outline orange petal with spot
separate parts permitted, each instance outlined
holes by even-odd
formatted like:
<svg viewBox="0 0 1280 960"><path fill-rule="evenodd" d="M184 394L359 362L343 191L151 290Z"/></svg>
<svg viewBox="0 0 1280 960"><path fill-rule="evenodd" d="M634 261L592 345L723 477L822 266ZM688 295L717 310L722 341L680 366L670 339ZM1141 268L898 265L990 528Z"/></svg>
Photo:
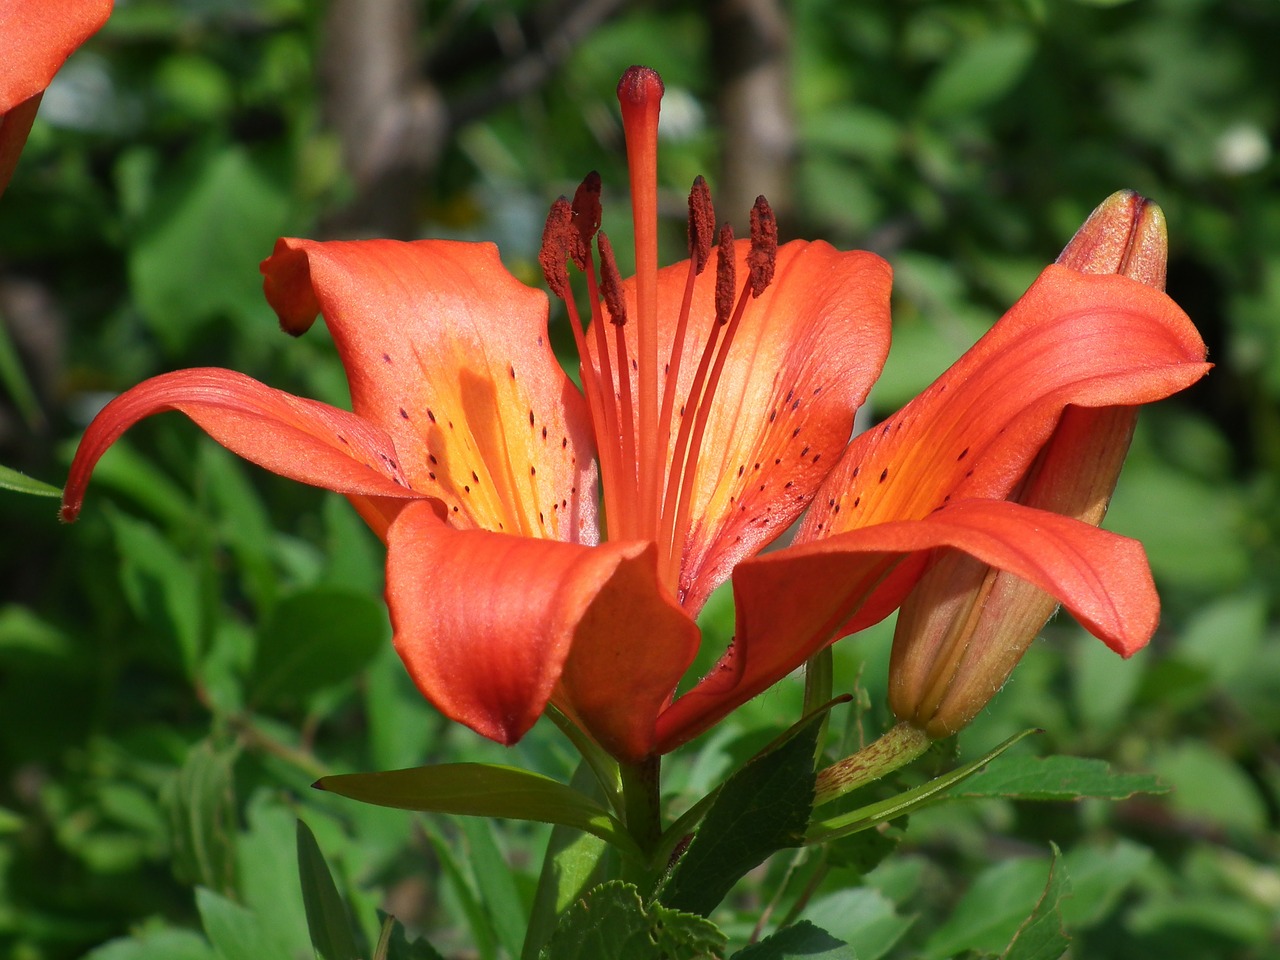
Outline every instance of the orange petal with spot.
<svg viewBox="0 0 1280 960"><path fill-rule="evenodd" d="M7 185L37 110L41 95L70 54L105 23L112 9L111 0L5 0L0 5L0 194Z"/></svg>
<svg viewBox="0 0 1280 960"><path fill-rule="evenodd" d="M614 542L595 547L449 527L425 504L410 504L391 525L388 536L387 592L397 649L419 689L445 715L507 745L519 740L552 701L614 756L633 761L652 752L656 716L697 651L698 628L660 586L653 544Z"/></svg>
<svg viewBox="0 0 1280 960"><path fill-rule="evenodd" d="M714 671L659 718L658 749L666 752L693 737L797 667L837 636L869 626L901 603L912 580L890 576L903 558L921 558L931 549L951 546L990 566L1006 570L1054 596L1093 633L1127 656L1149 641L1158 621L1159 603L1141 544L1079 521L1012 503L990 500L962 500L921 520L884 523L763 555L740 564L733 577L737 616L735 642Z"/></svg>
<svg viewBox="0 0 1280 960"><path fill-rule="evenodd" d="M358 498L375 498L361 510L378 531L375 513L395 512L397 501L422 496L409 488L397 464L396 450L387 434L376 425L352 413L273 389L235 371L212 368L197 368L160 375L136 386L110 401L88 426L74 457L65 489L61 514L69 522L78 514L93 468L106 449L137 421L160 412L174 410L184 413L218 442L238 455L282 476Z"/></svg>
<svg viewBox="0 0 1280 960"><path fill-rule="evenodd" d="M392 437L411 485L445 502L452 524L576 542L596 539L594 445L585 401L557 363L546 334L548 306L545 294L521 284L503 267L494 245L443 241L391 241L319 242L283 238L262 266L265 293L286 331L300 335L322 313L347 371L354 411L383 428Z"/></svg>
<svg viewBox="0 0 1280 960"><path fill-rule="evenodd" d="M1051 434L1066 406L1098 407L1141 404L1163 398L1192 384L1207 372L1204 343L1186 315L1165 294L1118 275L1086 276L1060 266L1049 266L1031 288L985 336L933 384L892 418L854 439L835 471L828 477L796 536L801 542L888 520L922 517L948 501L968 497L1006 497Z"/></svg>
<svg viewBox="0 0 1280 960"><path fill-rule="evenodd" d="M774 279L759 298L749 301L719 381L698 460L691 517L680 581L686 609L696 611L739 561L758 552L798 518L847 443L855 414L880 371L889 347L891 267L879 257L865 252L841 252L825 243L795 241L779 248ZM667 460L680 428L680 405L685 403L715 317L715 270L710 268L697 278L679 369L678 390ZM687 261L658 271L658 351L663 363L671 353L688 270ZM737 276L746 279L749 241L736 242ZM631 316L636 313L634 279L624 283Z"/></svg>

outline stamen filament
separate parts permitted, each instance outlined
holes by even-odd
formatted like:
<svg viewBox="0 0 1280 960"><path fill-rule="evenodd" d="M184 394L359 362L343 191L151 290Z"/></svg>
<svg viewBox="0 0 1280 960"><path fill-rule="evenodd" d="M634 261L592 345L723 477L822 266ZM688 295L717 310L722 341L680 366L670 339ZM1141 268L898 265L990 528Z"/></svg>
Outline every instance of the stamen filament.
<svg viewBox="0 0 1280 960"><path fill-rule="evenodd" d="M614 332L617 368L619 433L622 445L622 472L617 476L623 487L626 503L620 505L616 526L611 522L611 527L623 538L635 538L643 535L643 512L639 494L639 473L637 461L636 412L632 395L631 364L626 337L627 317L620 276L610 242L605 232L601 230L597 236L597 246L600 259L601 291Z"/></svg>
<svg viewBox="0 0 1280 960"><path fill-rule="evenodd" d="M735 309L717 349L714 365L699 401L678 501L678 511L672 530L671 546L668 554L669 576L677 578L689 527L697 462L717 387L726 362L729 350L752 292L752 283L749 278L745 283ZM677 596L680 597L680 585L676 583Z"/></svg>

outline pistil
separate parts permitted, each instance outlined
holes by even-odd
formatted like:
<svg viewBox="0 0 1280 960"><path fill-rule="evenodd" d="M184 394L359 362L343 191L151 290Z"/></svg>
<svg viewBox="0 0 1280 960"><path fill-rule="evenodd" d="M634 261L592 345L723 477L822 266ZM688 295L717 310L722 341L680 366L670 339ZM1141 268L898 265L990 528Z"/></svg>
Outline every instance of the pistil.
<svg viewBox="0 0 1280 960"><path fill-rule="evenodd" d="M659 75L648 67L632 66L624 73L617 87L626 143L635 241L636 330L638 361L638 470L640 522L642 529L656 529L661 466L665 451L658 448L657 332L658 210L657 183L657 145L659 108L664 89Z"/></svg>

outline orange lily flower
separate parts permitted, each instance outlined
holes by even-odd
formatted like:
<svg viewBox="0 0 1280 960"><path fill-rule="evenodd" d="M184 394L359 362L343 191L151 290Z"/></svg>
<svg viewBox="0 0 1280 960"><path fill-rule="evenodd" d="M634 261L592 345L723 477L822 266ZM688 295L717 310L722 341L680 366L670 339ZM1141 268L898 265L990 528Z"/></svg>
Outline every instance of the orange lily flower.
<svg viewBox="0 0 1280 960"><path fill-rule="evenodd" d="M541 259L550 286L566 303L581 361L582 391L563 374L546 340L547 299L509 276L491 244L281 241L263 266L266 294L286 330L298 335L322 314L347 370L354 413L294 397L227 370L188 370L153 378L113 400L87 429L67 483L62 516L74 519L97 457L132 423L159 410L180 409L231 450L278 473L344 493L388 545L387 594L398 651L421 691L447 715L500 742L514 743L552 703L613 755L632 764L686 742L838 637L888 614L910 589L929 550L948 545L1025 578L1058 598L1101 635L1136 644L1150 635L1156 602L1140 546L1073 520L1003 501L1068 404L1143 403L1182 388L1203 374L1204 347L1185 315L1163 295L1131 281L1051 268L979 345L898 418L849 444L852 421L888 353L890 268L871 253L841 252L822 242L777 244L772 216L762 199L753 210L751 240L735 241L726 229L713 249L711 202L700 179L690 197L690 260L658 269L656 149L661 80L651 69L630 68L618 84L631 178L637 273L623 282L600 224L598 177L552 207ZM694 618L713 589L731 577L738 606L736 639L716 669L679 700L672 698L701 641ZM585 273L591 322L580 323L566 265ZM813 503L796 544L761 555Z"/></svg>
<svg viewBox="0 0 1280 960"><path fill-rule="evenodd" d="M0 194L8 184L38 108L41 97L55 74L72 52L105 23L112 9L112 0L0 0Z"/></svg>

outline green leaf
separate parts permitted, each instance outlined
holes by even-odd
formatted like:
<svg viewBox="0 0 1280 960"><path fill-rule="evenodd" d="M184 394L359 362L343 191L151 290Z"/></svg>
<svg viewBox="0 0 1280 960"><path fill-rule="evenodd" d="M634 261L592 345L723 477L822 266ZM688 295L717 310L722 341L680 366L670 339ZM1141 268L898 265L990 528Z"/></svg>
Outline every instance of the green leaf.
<svg viewBox="0 0 1280 960"><path fill-rule="evenodd" d="M385 954L374 953L373 960L444 960L443 956L436 951L428 942L420 938L416 938L412 941L408 940L403 925L393 918L379 911L379 915L385 925L390 924L389 936L386 936L386 949Z"/></svg>
<svg viewBox="0 0 1280 960"><path fill-rule="evenodd" d="M980 109L1011 91L1023 75L1035 50L1035 37L1025 28L1013 27L982 34L964 44L935 74L923 97L921 107L924 114L935 117L967 113Z"/></svg>
<svg viewBox="0 0 1280 960"><path fill-rule="evenodd" d="M299 873L311 942L319 957L325 960L361 960L351 929L346 905L339 893L314 835L305 822L299 819L297 823L297 849Z"/></svg>
<svg viewBox="0 0 1280 960"><path fill-rule="evenodd" d="M182 161L159 188L130 253L129 274L137 302L153 331L173 351L184 350L203 323L222 316L243 317L261 314L261 278L256 265L287 226L288 206L286 191L243 146L230 146L203 151Z"/></svg>
<svg viewBox="0 0 1280 960"><path fill-rule="evenodd" d="M867 886L845 886L831 893L818 897L805 908L804 915L812 922L838 939L848 943L860 960L877 960L888 953L914 923L914 917L899 915L892 899L879 889Z"/></svg>
<svg viewBox="0 0 1280 960"><path fill-rule="evenodd" d="M274 946L266 935L260 919L255 913L216 893L202 887L196 889L196 904L206 933L223 960L293 960L288 953Z"/></svg>
<svg viewBox="0 0 1280 960"><path fill-rule="evenodd" d="M551 939L539 955L540 960L715 960L722 958L726 943L725 935L708 920L654 904L646 908L635 886L617 881L611 881L593 889L566 912Z"/></svg>
<svg viewBox="0 0 1280 960"><path fill-rule="evenodd" d="M165 801L170 816L173 870L181 880L223 893L231 893L235 886L236 847L235 842L236 809L233 767L239 750L218 748L205 739L189 750L182 767L166 792Z"/></svg>
<svg viewBox="0 0 1280 960"><path fill-rule="evenodd" d="M558 825L553 828L543 860L521 956L523 960L533 960L549 938L559 917L573 901L583 894L592 880L601 872L602 862L608 847L600 838ZM604 799L598 782L586 761L579 763L570 785L598 802Z"/></svg>
<svg viewBox="0 0 1280 960"><path fill-rule="evenodd" d="M131 517L114 508L105 511L115 536L120 557L119 575L124 594L137 616L159 632L173 637L177 644L183 666L189 678L195 679L203 650L199 579L193 567L152 524Z"/></svg>
<svg viewBox="0 0 1280 960"><path fill-rule="evenodd" d="M512 872L494 837L492 820L467 819L462 824L466 845L466 854L476 881L480 901L488 916L489 923L499 943L510 957L519 957L524 939L527 911L516 888Z"/></svg>
<svg viewBox="0 0 1280 960"><path fill-rule="evenodd" d="M368 664L386 642L388 632L385 608L370 596L332 587L324 587L299 592L281 600L274 608L258 642L251 681L251 694L258 703L283 703L301 701L320 690L352 678Z"/></svg>
<svg viewBox="0 0 1280 960"><path fill-rule="evenodd" d="M1073 928L1084 928L1100 922L1108 916L1122 896L1147 870L1155 854L1148 848L1123 839L1106 847L1084 846L1076 847L1065 858L1071 879L1072 897L1064 903L1063 915Z"/></svg>
<svg viewBox="0 0 1280 960"><path fill-rule="evenodd" d="M815 925L807 921L801 921L733 954L730 960L857 960L854 950Z"/></svg>
<svg viewBox="0 0 1280 960"><path fill-rule="evenodd" d="M170 928L140 930L127 938L116 939L96 948L84 956L81 960L155 960L160 957L166 960L220 960L208 942L198 934L189 930Z"/></svg>
<svg viewBox="0 0 1280 960"><path fill-rule="evenodd" d="M832 818L814 821L808 829L805 842L809 844L825 842L849 835L897 818L925 806L946 799L951 788L972 776L1019 741L1037 731L1028 729L1008 739L986 755L944 775L903 793Z"/></svg>
<svg viewBox="0 0 1280 960"><path fill-rule="evenodd" d="M58 498L62 497L62 490L44 482L30 477L14 469L0 465L0 488L20 493L43 497Z"/></svg>
<svg viewBox="0 0 1280 960"><path fill-rule="evenodd" d="M1071 885L1058 848L1054 844L1049 876L1042 895L1033 912L1019 928L1001 956L1003 960L1058 960L1068 948L1070 941L1063 928L1062 901L1071 896Z"/></svg>
<svg viewBox="0 0 1280 960"><path fill-rule="evenodd" d="M1071 891L1066 871L1054 846L1052 862L1038 857L1006 860L986 870L978 876L946 922L929 939L919 953L924 960L943 960L968 951L986 954L1001 953L1010 960L1055 960L1065 951L1066 939L1062 933L1061 902Z"/></svg>
<svg viewBox="0 0 1280 960"><path fill-rule="evenodd" d="M540 774L496 764L454 763L383 772L328 776L314 783L317 788L371 804L419 811L526 820L571 826L604 839L628 854L638 857L639 851L620 823L596 802L576 790Z"/></svg>
<svg viewBox="0 0 1280 960"><path fill-rule="evenodd" d="M951 793L950 799L998 797L1012 799L1044 801L1065 801L1092 798L1123 800L1140 793L1151 794L1168 793L1169 787L1152 775L1115 773L1104 760L1064 756L1039 757L1027 756L1010 757L1006 755L967 781L962 788Z"/></svg>
<svg viewBox="0 0 1280 960"><path fill-rule="evenodd" d="M708 915L742 876L780 849L802 845L813 802L815 774L812 766L817 736L826 714L823 710L777 748L749 762L723 785L677 866L657 896L666 906L703 915Z"/></svg>

